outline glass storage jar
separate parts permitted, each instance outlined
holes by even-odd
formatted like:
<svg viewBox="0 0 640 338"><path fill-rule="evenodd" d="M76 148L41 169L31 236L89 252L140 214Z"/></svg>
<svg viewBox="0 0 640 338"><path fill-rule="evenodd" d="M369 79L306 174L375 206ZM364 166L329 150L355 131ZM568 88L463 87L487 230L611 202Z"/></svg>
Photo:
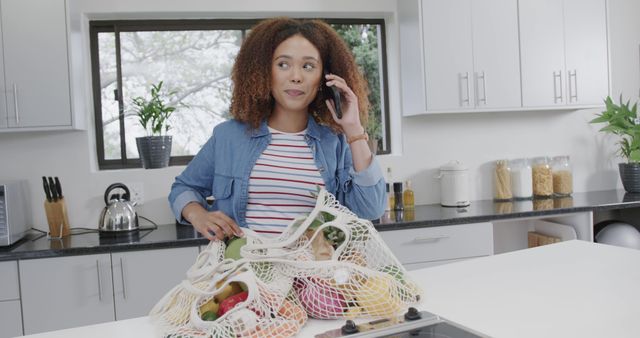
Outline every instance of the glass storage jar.
<svg viewBox="0 0 640 338"><path fill-rule="evenodd" d="M553 192L555 196L562 197L569 196L573 193L572 174L572 168L571 168L569 156L557 156L553 158L551 164L553 180Z"/></svg>
<svg viewBox="0 0 640 338"><path fill-rule="evenodd" d="M494 199L497 201L508 201L513 197L512 192L511 174L511 170L509 166L509 162L506 160L497 160L495 164L494 173Z"/></svg>
<svg viewBox="0 0 640 338"><path fill-rule="evenodd" d="M528 159L524 158L515 159L510 162L511 174L512 193L514 198L520 200L528 199L532 198L532 171L530 163Z"/></svg>
<svg viewBox="0 0 640 338"><path fill-rule="evenodd" d="M533 193L534 197L539 198L550 198L553 194L553 179L552 172L549 159L548 157L537 157L533 159L532 168L532 179Z"/></svg>

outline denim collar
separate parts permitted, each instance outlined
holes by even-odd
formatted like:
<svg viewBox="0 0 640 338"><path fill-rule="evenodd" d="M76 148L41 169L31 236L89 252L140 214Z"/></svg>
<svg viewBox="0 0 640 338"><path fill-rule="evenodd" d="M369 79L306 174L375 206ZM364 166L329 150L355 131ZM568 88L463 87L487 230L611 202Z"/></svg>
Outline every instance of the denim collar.
<svg viewBox="0 0 640 338"><path fill-rule="evenodd" d="M307 135L313 138L318 140L322 138L322 131L321 127L310 114L309 116L307 126L307 132L306 130ZM267 121L265 118L257 129L253 130L251 136L255 138L256 137L261 137L270 134L267 123Z"/></svg>

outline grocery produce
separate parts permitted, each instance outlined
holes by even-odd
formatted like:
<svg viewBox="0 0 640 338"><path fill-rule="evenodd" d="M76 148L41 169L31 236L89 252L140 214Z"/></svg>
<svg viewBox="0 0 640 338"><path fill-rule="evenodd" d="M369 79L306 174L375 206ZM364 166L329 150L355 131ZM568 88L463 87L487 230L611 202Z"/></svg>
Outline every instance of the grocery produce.
<svg viewBox="0 0 640 338"><path fill-rule="evenodd" d="M329 282L314 278L301 280L297 283L294 283L294 287L298 293L301 304L311 318L325 319L342 318L346 304L344 296L339 289L331 286Z"/></svg>
<svg viewBox="0 0 640 338"><path fill-rule="evenodd" d="M387 265L381 269L381 271L390 275L400 282L404 283L404 273L403 273L401 268L395 265Z"/></svg>
<svg viewBox="0 0 640 338"><path fill-rule="evenodd" d="M246 290L235 295L229 297L223 300L220 304L218 312L218 316L222 316L223 315L237 305L237 304L246 300L248 296L248 292Z"/></svg>
<svg viewBox="0 0 640 338"><path fill-rule="evenodd" d="M343 231L336 227L330 226L327 227L323 229L324 235L325 237L328 241L334 248L338 248L344 241L346 237L344 231Z"/></svg>
<svg viewBox="0 0 640 338"><path fill-rule="evenodd" d="M367 262L365 256L361 253L355 251L347 254L341 259L343 261L352 263L360 266L365 267L367 266Z"/></svg>
<svg viewBox="0 0 640 338"><path fill-rule="evenodd" d="M343 316L347 319L355 319L362 316L362 308L359 306L355 304L351 305L353 306L348 306Z"/></svg>
<svg viewBox="0 0 640 338"><path fill-rule="evenodd" d="M285 299L282 304L282 305L278 311L278 314L285 318L294 320L301 325L304 324L307 318L307 314L302 307L290 301Z"/></svg>
<svg viewBox="0 0 640 338"><path fill-rule="evenodd" d="M218 315L213 311L207 311L203 313L201 317L203 321L215 321L218 317Z"/></svg>
<svg viewBox="0 0 640 338"><path fill-rule="evenodd" d="M219 303L228 298L239 293L243 292L242 283L236 282L235 281L227 284L219 293L214 296L215 301ZM216 288L220 288L224 284L224 280L217 282L216 284Z"/></svg>
<svg viewBox="0 0 640 338"><path fill-rule="evenodd" d="M402 310L402 305L401 301L395 292L396 288L395 283L398 283L391 276L385 275L380 276L371 276L358 291L356 298L358 303L367 314L371 316L388 316L393 316Z"/></svg>
<svg viewBox="0 0 640 338"><path fill-rule="evenodd" d="M323 234L315 235L315 230L306 230L305 235L310 241L312 238L311 247L315 260L330 260L332 257L335 250L331 244L327 240Z"/></svg>
<svg viewBox="0 0 640 338"><path fill-rule="evenodd" d="M238 259L242 258L242 257L240 253L240 248L245 245L247 241L246 237L232 237L227 243L227 245L225 251L224 258Z"/></svg>
<svg viewBox="0 0 640 338"><path fill-rule="evenodd" d="M199 309L201 314L203 314L207 312L210 312L217 313L219 306L219 302L214 298L213 298L208 301L202 304Z"/></svg>

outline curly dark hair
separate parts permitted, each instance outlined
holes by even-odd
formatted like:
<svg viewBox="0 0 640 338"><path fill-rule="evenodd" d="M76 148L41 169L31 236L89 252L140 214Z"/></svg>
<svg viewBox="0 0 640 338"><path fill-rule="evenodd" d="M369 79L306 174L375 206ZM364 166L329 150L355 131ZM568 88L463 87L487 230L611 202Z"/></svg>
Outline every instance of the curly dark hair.
<svg viewBox="0 0 640 338"><path fill-rule="evenodd" d="M271 70L273 54L280 43L292 36L298 34L308 40L318 49L324 68L329 67L332 73L343 78L358 98L358 103L361 123L366 126L368 119L369 104L367 83L347 45L332 27L320 20L301 20L282 17L263 20L253 27L241 47L232 70L231 78L234 85L230 110L231 115L236 119L246 123L253 129L257 129L263 120L269 117L276 102L271 93ZM318 95L309 105L309 111L318 123L325 125L336 131L342 130L333 120L322 95Z"/></svg>

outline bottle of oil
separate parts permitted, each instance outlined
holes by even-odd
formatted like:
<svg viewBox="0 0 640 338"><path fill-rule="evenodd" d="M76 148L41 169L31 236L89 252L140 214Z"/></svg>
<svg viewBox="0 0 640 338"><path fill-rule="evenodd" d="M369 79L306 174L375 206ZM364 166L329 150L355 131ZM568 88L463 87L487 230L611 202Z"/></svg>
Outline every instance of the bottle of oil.
<svg viewBox="0 0 640 338"><path fill-rule="evenodd" d="M388 209L386 210L393 210L395 205L395 200L394 193L391 188L393 183L392 172L392 171L391 167L387 167L386 170L386 188L388 199Z"/></svg>
<svg viewBox="0 0 640 338"><path fill-rule="evenodd" d="M391 203L395 201L391 200L393 199L393 194L390 193L390 183L386 183L387 202L385 207L385 211L387 211L387 212L391 210L393 206Z"/></svg>
<svg viewBox="0 0 640 338"><path fill-rule="evenodd" d="M394 210L395 204L395 194L394 192L390 192L390 183L387 183L387 188L388 202L389 210Z"/></svg>
<svg viewBox="0 0 640 338"><path fill-rule="evenodd" d="M409 209L414 209L415 205L414 198L414 193L412 189L411 188L411 182L412 181L408 180L405 183L405 188L403 192L403 198L404 208L405 210Z"/></svg>

